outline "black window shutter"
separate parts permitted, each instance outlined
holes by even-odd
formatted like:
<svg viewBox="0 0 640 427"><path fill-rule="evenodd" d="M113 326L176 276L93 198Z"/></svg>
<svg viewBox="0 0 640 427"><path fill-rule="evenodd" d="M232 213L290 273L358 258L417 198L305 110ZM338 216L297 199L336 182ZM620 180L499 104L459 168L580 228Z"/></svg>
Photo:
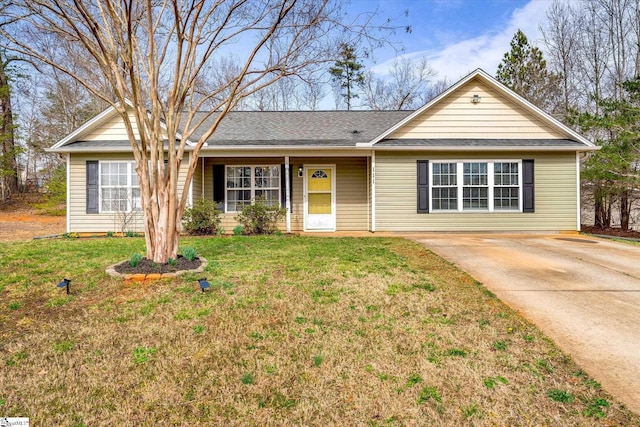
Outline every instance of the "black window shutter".
<svg viewBox="0 0 640 427"><path fill-rule="evenodd" d="M429 175L428 160L417 160L417 213L429 213Z"/></svg>
<svg viewBox="0 0 640 427"><path fill-rule="evenodd" d="M99 189L98 185L99 181L99 165L98 161L86 161L86 214L95 214L99 213Z"/></svg>
<svg viewBox="0 0 640 427"><path fill-rule="evenodd" d="M280 183L280 199L281 207L286 207L286 172L285 165L281 163L280 168L280 172L281 176ZM292 166L290 163L289 168L289 189L292 193L292 185L293 183L291 170Z"/></svg>
<svg viewBox="0 0 640 427"><path fill-rule="evenodd" d="M535 202L534 179L534 159L526 159L522 161L523 172L523 212L535 212Z"/></svg>
<svg viewBox="0 0 640 427"><path fill-rule="evenodd" d="M216 208L224 213L225 203L225 190L226 186L225 181L225 165L213 165L213 199L217 204Z"/></svg>

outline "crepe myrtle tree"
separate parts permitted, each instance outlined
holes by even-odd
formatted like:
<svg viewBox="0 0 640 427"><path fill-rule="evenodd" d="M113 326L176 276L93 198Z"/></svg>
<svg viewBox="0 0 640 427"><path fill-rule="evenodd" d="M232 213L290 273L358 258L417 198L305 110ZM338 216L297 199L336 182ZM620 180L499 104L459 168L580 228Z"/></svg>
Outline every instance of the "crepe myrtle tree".
<svg viewBox="0 0 640 427"><path fill-rule="evenodd" d="M114 108L123 120L134 155L141 189L141 202L144 218L147 257L160 264L177 255L181 219L188 200L188 192L202 147L230 110L246 97L287 76L303 76L307 69L330 63L337 43L381 43L384 37L374 39L369 31L374 13L357 22L345 22L340 2L332 0L15 0L0 19L6 22L0 29L8 49L66 74L84 86L88 91ZM221 79L207 78L215 75L216 68L230 56L241 65ZM188 161L186 179L179 189L178 174L183 163ZM72 67L61 58L83 57ZM93 84L97 79L106 82L103 87ZM197 114L204 105L210 113ZM198 82L209 82L205 91ZM184 155L191 150L191 158Z"/></svg>

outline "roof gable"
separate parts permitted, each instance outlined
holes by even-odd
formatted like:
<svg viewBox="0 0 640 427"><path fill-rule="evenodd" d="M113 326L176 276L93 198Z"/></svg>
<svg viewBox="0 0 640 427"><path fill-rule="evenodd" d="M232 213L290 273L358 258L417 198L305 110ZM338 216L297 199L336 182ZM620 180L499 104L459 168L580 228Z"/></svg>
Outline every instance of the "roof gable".
<svg viewBox="0 0 640 427"><path fill-rule="evenodd" d="M418 110L370 141L367 145L371 146L383 140L396 139L486 139L568 139L578 141L580 145L594 147L592 143L509 89L479 68ZM479 96L475 103L473 99L474 94Z"/></svg>
<svg viewBox="0 0 640 427"><path fill-rule="evenodd" d="M100 141L110 142L108 141L129 142L129 137L121 116L114 106L111 106L106 109L88 121L51 147L48 151L61 151L60 148L78 142L84 142L88 143ZM131 101L126 100L127 109L136 139L140 139L137 127L137 121L133 112L133 105ZM99 146L105 144L95 144Z"/></svg>

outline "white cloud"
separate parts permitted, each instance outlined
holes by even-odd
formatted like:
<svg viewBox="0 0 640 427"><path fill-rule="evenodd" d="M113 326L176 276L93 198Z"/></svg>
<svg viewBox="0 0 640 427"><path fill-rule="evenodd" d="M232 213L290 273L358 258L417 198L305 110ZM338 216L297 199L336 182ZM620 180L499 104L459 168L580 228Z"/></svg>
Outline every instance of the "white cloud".
<svg viewBox="0 0 640 427"><path fill-rule="evenodd" d="M454 83L475 69L481 68L493 76L504 54L510 50L510 42L517 30L521 29L527 36L531 44L537 45L541 42L540 23L546 20L546 13L551 4L551 1L539 0L532 0L522 8L514 10L508 22L500 28L494 28L490 31L470 39L454 42L437 49L409 52L403 57L416 58L424 57L429 60L432 66L438 72L437 79L446 78L449 83ZM370 68L374 73L385 75L394 60L390 60Z"/></svg>

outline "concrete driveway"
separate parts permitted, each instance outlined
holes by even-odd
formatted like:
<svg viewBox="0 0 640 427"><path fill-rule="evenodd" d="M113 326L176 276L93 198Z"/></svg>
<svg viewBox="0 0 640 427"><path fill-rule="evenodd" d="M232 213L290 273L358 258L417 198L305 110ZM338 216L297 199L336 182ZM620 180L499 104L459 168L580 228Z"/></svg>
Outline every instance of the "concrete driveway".
<svg viewBox="0 0 640 427"><path fill-rule="evenodd" d="M536 324L608 391L634 411L640 414L640 246L575 235L533 235L425 234L408 236L461 268L480 281L503 301Z"/></svg>

